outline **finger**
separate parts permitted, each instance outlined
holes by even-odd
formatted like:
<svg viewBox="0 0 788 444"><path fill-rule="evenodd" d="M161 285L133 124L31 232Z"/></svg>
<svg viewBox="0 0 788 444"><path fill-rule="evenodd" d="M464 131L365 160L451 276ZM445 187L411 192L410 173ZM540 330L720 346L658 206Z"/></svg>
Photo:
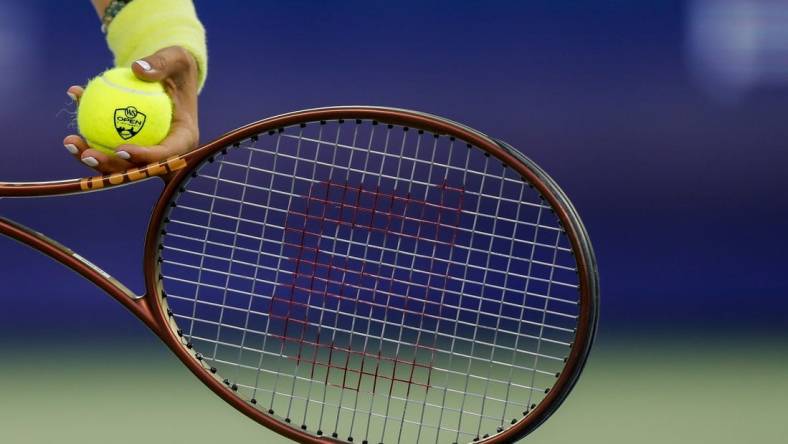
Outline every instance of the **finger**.
<svg viewBox="0 0 788 444"><path fill-rule="evenodd" d="M172 146L163 144L149 146L131 145L123 145L117 148L116 155L117 157L137 166L145 165L162 161L186 152L188 150L177 150Z"/></svg>
<svg viewBox="0 0 788 444"><path fill-rule="evenodd" d="M100 151L89 148L80 153L79 159L83 164L103 174L108 174L125 171L133 166L126 161L113 155L106 154Z"/></svg>
<svg viewBox="0 0 788 444"><path fill-rule="evenodd" d="M78 160L81 158L81 154L86 150L90 148L89 147L83 138L77 135L69 135L63 139L63 144L68 153L73 156Z"/></svg>
<svg viewBox="0 0 788 444"><path fill-rule="evenodd" d="M119 146L116 150L116 156L136 165L143 165L160 161L189 152L196 146L197 142L192 136L193 132L181 125L174 125L169 135L158 145L146 146L135 145L131 144Z"/></svg>
<svg viewBox="0 0 788 444"><path fill-rule="evenodd" d="M119 146L116 151L116 155L117 157L135 165L144 165L160 161L170 157L165 154L164 150L165 148L160 145L143 146L130 144Z"/></svg>
<svg viewBox="0 0 788 444"><path fill-rule="evenodd" d="M189 53L184 49L180 47L169 47L160 50L150 56L135 61L132 65L132 69L137 77L142 80L149 81L162 81L164 79L183 72L188 68L189 62L194 60Z"/></svg>
<svg viewBox="0 0 788 444"><path fill-rule="evenodd" d="M84 92L84 88L81 86L76 85L69 87L67 90L67 95L76 103L78 103L81 98L81 97Z"/></svg>

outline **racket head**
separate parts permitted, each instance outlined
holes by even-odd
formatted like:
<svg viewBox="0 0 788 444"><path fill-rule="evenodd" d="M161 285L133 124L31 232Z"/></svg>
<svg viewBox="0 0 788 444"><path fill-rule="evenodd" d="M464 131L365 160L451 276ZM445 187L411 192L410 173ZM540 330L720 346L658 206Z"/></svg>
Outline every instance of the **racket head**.
<svg viewBox="0 0 788 444"><path fill-rule="evenodd" d="M185 157L188 167L178 171L167 184L153 214L147 238L145 271L148 291L147 300L161 328L159 335L197 377L227 402L251 418L273 430L300 442L323 442L327 440L345 442L387 442L409 440L419 442L443 442L456 433L456 438L447 442L511 442L529 433L548 418L561 404L577 381L589 354L597 326L599 289L595 259L588 236L573 206L555 182L535 164L506 143L492 139L470 128L442 118L418 112L378 107L332 107L295 112L263 120L230 133ZM420 295L425 300L440 300L437 312L428 311L435 307L420 302L416 291L407 286L395 289L395 284L403 280L395 278L396 270L392 272L391 282L385 280L382 265L375 270L354 269L347 263L354 260L349 248L345 255L339 257L344 263L324 259L324 263L335 268L322 267L319 255L319 244L306 239L325 229L326 221L336 233L371 207L380 213L388 209L389 222L394 217L406 221L420 218L409 213L408 206L423 215L433 208L440 208L429 217L422 217L415 229L420 232L430 226L443 226L445 233L433 230L434 239L427 239L426 246L436 250L452 248L452 235L456 243L468 242L468 227L461 227L459 222L447 222L452 214L494 212L490 202L466 198L475 190L483 195L478 183L471 185L456 182L458 176L442 172L446 180L426 180L436 191L407 189L406 183L416 175L419 167L427 164L431 156L423 153L443 149L447 144L477 154L473 162L499 163L510 177L519 178L531 194L528 203L538 206L533 197L544 204L539 208L541 217L550 217L552 222L543 224L556 233L554 250L568 254L573 264L570 271L574 274L575 307L563 314L551 309L551 304L568 305L560 298L538 297L540 290L534 290L530 300L543 301L542 320L529 317L527 307L520 310L523 324L539 327L535 330L514 326L502 327L499 320L495 331L487 319L487 330L477 327L475 332L458 335L466 347L463 353L457 353L461 358L450 357L455 354L449 332L440 330L440 322L424 322L449 314L455 317L454 329L469 327L459 319L472 308L462 306L463 289L451 287L450 279L438 279L439 284L430 283L435 275L451 275L450 267L429 269L427 282L413 282L412 287L428 287ZM184 222L183 212L205 211L209 207L195 208L195 201L185 201L185 196L195 191L211 199L210 184L250 183L256 174L245 174L243 156L230 159L237 151L246 154L247 164L272 182L268 184L257 184L249 196L233 196L245 204L216 208L215 214L226 214L229 210L243 212L246 204L268 199L267 203L254 208L263 212L257 214L264 219L275 205L265 194L267 187L286 192L287 184L274 185L274 178L283 178L286 168L292 168L290 182L297 182L299 175L313 180L311 185L290 194L289 208L277 208L289 212L284 219L278 219L282 245L279 256L292 264L280 267L289 271L289 280L279 277L276 270L268 270L270 277L259 279L261 260L234 258L234 252L239 250L249 253L255 249L253 245L239 246L238 232L245 235L243 241L255 237L236 227L235 233L225 224L198 217L192 221L193 227L179 231L175 224ZM408 133L421 140L435 140L436 144L419 143L422 154L413 154L413 138L398 137L396 143L373 140L374 127L386 132ZM370 150L383 153L374 168L354 163L353 159L335 155L340 148L367 152L370 161ZM323 170L327 177L317 178L313 172L311 178L296 166L300 146L314 144L308 156L314 156L311 166ZM564 315L571 320L571 327L564 323L558 332L562 340L550 339L544 333L547 316ZM510 322L517 311L511 302L501 308L483 309L484 297L478 297L479 307L472 309L485 315L494 315L497 309L500 318ZM502 402L501 385L517 386L517 393L531 392L528 403L521 399L506 401L519 406L517 415L513 414L513 406ZM375 292L388 295L405 292L405 299L396 307L401 316L390 322L391 313L397 311L391 304L374 304ZM474 397L460 402L462 383L453 386L449 376L455 372L462 378L461 370L467 360L468 373L475 373L473 379L466 377L465 388ZM509 356L515 365L508 375L495 373L506 370L506 365L490 364L490 371L485 376L485 367L477 364L489 352L492 363L501 362L500 356ZM528 382L512 381L529 369L541 379L557 368L555 374L549 375L550 383L539 385L538 389L546 391L536 394L535 376ZM259 380L250 379L249 373L255 366L253 361L257 362L258 374L267 372L278 381L262 388ZM271 161L278 156L287 159L288 167L267 167L252 159L254 154ZM190 262L177 254L172 255L172 249L188 250L183 242L195 245L197 262ZM375 176L371 170L379 171L378 176L394 177L394 186L383 191L375 187ZM372 291L369 307L382 309L384 313L373 313L372 309L359 311L362 289ZM343 320L339 315L332 316L333 327L324 325L311 332L307 331L333 313L346 313L349 308L353 315ZM503 404L500 422L486 413L484 402ZM230 267L212 278L206 277L223 261L231 266L234 261L243 265L235 273ZM392 401L381 401L387 397L401 402L394 409L404 406L405 412L388 419L383 412L392 410ZM474 391L473 386L486 376L497 383L497 388ZM399 168L390 171L390 163L411 155L411 170ZM373 347L360 349L355 339L361 338L369 342L377 333L382 339ZM441 405L438 398L423 394L442 391L444 401L451 396L462 404ZM385 248L387 237L407 238L403 222L395 236L383 230L381 245ZM500 346L495 345L499 337L523 336L522 342ZM350 215L325 216L332 207L353 208ZM236 311L247 306L244 320L225 318L225 312ZM307 419L310 407L335 410L326 415L324 411L319 414L320 419ZM251 274L253 286L259 280L269 284L254 288L236 282ZM301 278L325 282L316 290L298 282ZM399 330L394 327L391 343L386 345L386 327L392 323L400 323ZM458 425L470 419L479 422L478 433ZM356 135L341 141L336 132L342 126ZM228 223L249 225L255 218L242 216ZM237 171L223 177L217 165L229 165ZM215 328L216 338L207 338L194 330L209 331L212 323ZM360 231L359 227L353 227L344 238L346 244L353 245L353 233ZM541 368L540 360L560 358L561 363ZM390 268L404 268L412 274L418 267L412 264L409 270L394 259ZM414 323L425 328L414 328L418 337L408 339L408 327ZM353 382L332 379L337 372L351 375ZM343 298L344 292L351 287L356 289L355 303L350 297ZM427 252L429 267L441 261L434 252L431 258ZM485 341L479 337L479 331L488 332L494 330L493 336ZM534 261L516 251L512 254L524 263ZM207 289L217 290L215 295L204 294L202 302L198 291ZM208 242L200 243L200 225L212 227L202 232ZM259 316L260 329L249 328L250 321ZM565 353L558 355L555 343L567 344ZM179 294L188 286L195 288L194 296ZM234 363L227 349L239 350L239 357ZM370 319L363 328L356 325L357 320L366 317ZM260 241L257 249L262 253L271 247ZM235 331L239 334L222 337L222 329ZM444 362L471 356L458 365ZM228 294L246 296L228 303ZM524 364L524 355L535 359L530 367ZM483 351L475 349L473 341L487 345ZM259 342L254 345L244 344L252 335ZM306 394L295 387L299 384L309 385ZM281 141L291 136L288 148L281 147ZM172 267L191 268L186 272L175 272ZM389 402L385 411L378 408L379 402ZM320 334L332 334L332 340L320 339ZM222 244L236 247L227 249L222 259ZM464 413L466 402L476 410ZM481 250L469 244L464 244L471 252ZM301 206L294 209L292 200L301 200ZM332 236L335 247L343 236ZM529 279L528 272L511 273ZM218 232L225 238L212 237L211 230ZM533 238L532 245L543 244L539 238ZM306 412L300 417L292 412L302 409ZM423 241L417 234L414 249ZM375 232L372 221L365 232ZM552 279L542 276L541 280L553 285ZM409 352L408 357L398 357L397 352ZM432 426L414 425L420 422L432 422ZM201 185L196 185L209 176L214 178ZM265 344L266 336L275 338L272 343ZM452 294L457 298L447 301L445 294ZM524 288L523 301L528 298L529 291ZM294 267L310 268L312 271L299 271ZM480 165L467 165L465 169L480 168ZM313 318L309 310L319 314L321 318ZM347 405L344 396L356 400ZM322 300L313 296L320 292L324 293ZM445 425L441 410L448 413ZM344 356L338 361L333 357L334 353ZM330 417L336 415L335 425L331 425ZM404 202L401 209L395 212L394 207ZM339 387L331 395L328 387ZM336 342L344 334L345 338L341 345ZM381 285L387 285L388 292L379 289ZM304 131L313 131L308 138L304 136ZM463 207L470 202L478 208ZM352 322L352 327L341 328L348 322ZM188 279L178 273L191 273ZM464 275L459 281L472 281ZM322 399L310 400L317 393ZM369 399L369 406L358 406ZM324 228L314 228L315 223L322 224ZM444 384L435 381L445 376ZM395 422L402 422L398 432ZM332 258L336 259L336 251L331 251ZM366 136L370 143L360 142ZM405 319L408 313L416 319ZM479 272L482 267L478 266L472 271ZM368 174L360 181L359 174ZM539 221L533 231L538 233ZM365 244L360 238L355 244ZM467 256L465 266L472 261ZM347 267L342 271L337 271L342 265ZM373 393L363 398L363 392ZM550 347L551 353L542 352ZM258 306L256 298L263 300ZM320 154L321 149L330 154ZM287 232L296 236L288 238ZM379 262L385 263L381 254ZM332 283L339 287L330 289ZM348 194L355 196L348 201ZM284 402L276 399L279 394ZM415 414L408 414L409 407ZM417 198L420 192L425 198ZM227 179L228 183L215 178ZM485 285L497 286L484 281ZM448 164L455 162L446 158ZM494 260L492 265L501 265ZM313 215L323 213L319 218Z"/></svg>

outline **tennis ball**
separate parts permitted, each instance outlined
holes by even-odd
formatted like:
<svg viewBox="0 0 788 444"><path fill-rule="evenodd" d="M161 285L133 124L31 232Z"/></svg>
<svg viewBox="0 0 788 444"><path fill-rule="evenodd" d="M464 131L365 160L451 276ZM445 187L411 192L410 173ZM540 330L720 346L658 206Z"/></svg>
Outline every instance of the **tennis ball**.
<svg viewBox="0 0 788 444"><path fill-rule="evenodd" d="M160 82L147 82L138 79L130 68L113 68L90 80L80 99L77 114L77 120L79 131L90 147L108 154L114 154L114 149L123 144L132 144L148 146L160 143L169 133L172 117L172 103Z"/></svg>

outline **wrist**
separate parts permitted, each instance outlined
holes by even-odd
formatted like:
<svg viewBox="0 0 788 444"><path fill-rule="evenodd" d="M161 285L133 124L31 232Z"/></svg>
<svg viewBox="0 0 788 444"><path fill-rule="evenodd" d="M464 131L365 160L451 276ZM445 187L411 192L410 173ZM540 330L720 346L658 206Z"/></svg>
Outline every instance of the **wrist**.
<svg viewBox="0 0 788 444"><path fill-rule="evenodd" d="M133 0L111 0L105 7L101 16L101 29L102 33L106 34L109 26L115 18L125 6L129 4Z"/></svg>
<svg viewBox="0 0 788 444"><path fill-rule="evenodd" d="M146 57L164 48L175 46L183 48L192 55L198 66L198 89L201 89L207 75L207 49L204 29L198 18L192 0L134 0L127 5L114 19L107 32L107 41L115 57L115 66L128 66L138 59Z"/></svg>

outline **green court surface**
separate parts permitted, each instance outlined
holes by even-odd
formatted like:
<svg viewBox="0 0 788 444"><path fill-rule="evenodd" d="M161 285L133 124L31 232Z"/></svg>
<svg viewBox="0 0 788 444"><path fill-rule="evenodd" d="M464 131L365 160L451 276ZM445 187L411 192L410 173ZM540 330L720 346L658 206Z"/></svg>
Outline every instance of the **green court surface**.
<svg viewBox="0 0 788 444"><path fill-rule="evenodd" d="M612 344L602 337L576 390L556 415L522 443L562 443L574 440L590 443L761 443L784 443L788 436L788 357L786 341L753 337L735 342L713 339L634 340ZM0 443L191 443L285 443L289 442L246 418L208 391L154 339L136 341L133 346L111 346L84 340L52 345L33 342L27 351L7 345L8 336L0 345L4 359L0 368Z"/></svg>

